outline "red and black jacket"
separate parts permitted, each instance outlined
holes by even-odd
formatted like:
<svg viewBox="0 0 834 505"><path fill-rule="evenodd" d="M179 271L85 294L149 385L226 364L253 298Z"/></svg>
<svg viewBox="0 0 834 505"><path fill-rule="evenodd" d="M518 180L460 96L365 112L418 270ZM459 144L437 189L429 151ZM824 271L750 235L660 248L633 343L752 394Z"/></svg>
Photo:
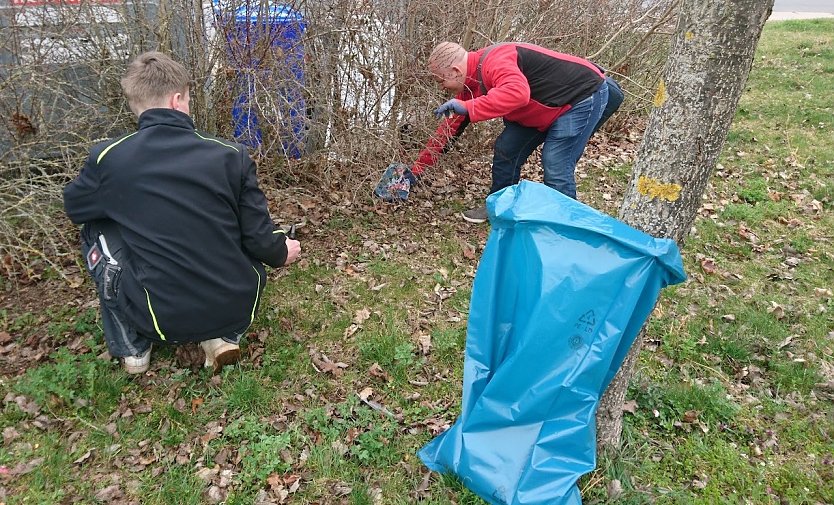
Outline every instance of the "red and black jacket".
<svg viewBox="0 0 834 505"><path fill-rule="evenodd" d="M444 120L419 156L412 169L415 175L419 175L428 167L433 165L439 155L446 150L470 123L502 117L506 120L543 131L547 130L559 116L598 90L605 78L604 74L594 63L582 58L550 50L533 44L517 43L504 43L468 53L467 72L464 90L455 97L467 107L468 116L455 115Z"/></svg>

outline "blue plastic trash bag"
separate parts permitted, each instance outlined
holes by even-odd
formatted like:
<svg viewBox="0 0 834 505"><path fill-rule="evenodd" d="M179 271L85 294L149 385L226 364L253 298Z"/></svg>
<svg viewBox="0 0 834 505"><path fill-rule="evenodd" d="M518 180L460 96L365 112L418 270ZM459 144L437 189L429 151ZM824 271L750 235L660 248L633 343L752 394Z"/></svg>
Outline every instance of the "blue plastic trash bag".
<svg viewBox="0 0 834 505"><path fill-rule="evenodd" d="M492 228L474 280L466 342L461 415L454 425L420 450L419 457L433 471L455 474L466 486L491 504L581 504L576 481L595 467L595 415L600 397L614 376L652 309L662 288L685 280L680 254L674 241L654 238L543 185L524 180L489 197L486 202Z"/></svg>

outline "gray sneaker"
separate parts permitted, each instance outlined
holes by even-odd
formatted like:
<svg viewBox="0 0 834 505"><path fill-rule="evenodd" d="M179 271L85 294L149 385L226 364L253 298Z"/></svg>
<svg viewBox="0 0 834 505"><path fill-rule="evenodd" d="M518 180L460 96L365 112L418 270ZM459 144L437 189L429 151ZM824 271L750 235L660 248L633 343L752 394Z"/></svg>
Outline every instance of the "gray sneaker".
<svg viewBox="0 0 834 505"><path fill-rule="evenodd" d="M473 223L482 223L487 221L488 217L487 212L485 206L481 206L473 209L468 210L462 213L462 217L467 221Z"/></svg>

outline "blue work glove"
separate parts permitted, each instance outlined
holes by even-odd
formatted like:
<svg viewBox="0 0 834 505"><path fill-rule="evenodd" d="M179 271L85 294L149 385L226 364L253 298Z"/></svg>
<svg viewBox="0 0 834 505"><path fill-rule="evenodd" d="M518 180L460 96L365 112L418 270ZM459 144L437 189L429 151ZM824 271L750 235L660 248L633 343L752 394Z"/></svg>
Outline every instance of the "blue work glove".
<svg viewBox="0 0 834 505"><path fill-rule="evenodd" d="M455 99L451 99L443 104L438 108L434 112L437 118L444 116L449 117L453 113L460 115L468 115L468 111L464 105L460 100Z"/></svg>

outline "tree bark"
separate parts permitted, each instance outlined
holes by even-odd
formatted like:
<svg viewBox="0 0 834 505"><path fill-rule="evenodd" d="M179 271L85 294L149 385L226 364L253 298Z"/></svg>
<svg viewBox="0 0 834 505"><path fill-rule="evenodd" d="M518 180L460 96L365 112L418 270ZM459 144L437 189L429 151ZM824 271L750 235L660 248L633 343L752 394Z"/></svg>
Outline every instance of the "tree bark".
<svg viewBox="0 0 834 505"><path fill-rule="evenodd" d="M696 217L705 189L719 157L752 65L755 49L763 27L772 10L774 0L683 0L669 56L655 96L654 105L634 168L631 182L620 210L620 218L632 226L654 236L672 238L681 246ZM597 441L601 449L618 448L621 440L624 400L645 332L645 326L601 401L597 415Z"/></svg>

